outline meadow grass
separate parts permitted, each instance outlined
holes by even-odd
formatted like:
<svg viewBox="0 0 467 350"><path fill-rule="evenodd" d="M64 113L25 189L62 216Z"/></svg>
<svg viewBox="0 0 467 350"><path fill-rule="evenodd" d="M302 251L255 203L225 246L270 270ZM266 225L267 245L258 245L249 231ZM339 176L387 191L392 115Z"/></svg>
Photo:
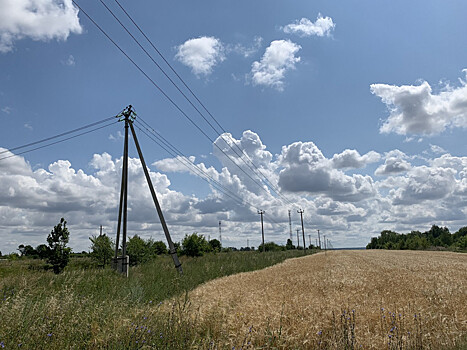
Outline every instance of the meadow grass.
<svg viewBox="0 0 467 350"><path fill-rule="evenodd" d="M301 251L264 252L238 252L210 254L197 258L182 257L184 276L179 276L169 256L162 256L148 263L130 269L130 277L126 279L109 269L99 269L87 258L73 259L63 274L56 275L41 268L44 263L38 260L1 261L0 269L0 347L10 348L51 349L76 348L136 348L149 345L159 348L185 348L215 337L208 322L200 323L187 312L189 303L185 298L188 291L205 282L222 276L259 269L281 262L288 258L304 255ZM169 302L161 309L162 301L174 298Z"/></svg>

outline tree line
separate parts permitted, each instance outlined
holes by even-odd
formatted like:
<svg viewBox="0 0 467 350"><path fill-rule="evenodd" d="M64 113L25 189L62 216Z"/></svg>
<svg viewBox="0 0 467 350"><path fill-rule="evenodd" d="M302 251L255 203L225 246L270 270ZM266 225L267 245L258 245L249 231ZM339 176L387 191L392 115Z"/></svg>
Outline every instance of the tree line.
<svg viewBox="0 0 467 350"><path fill-rule="evenodd" d="M401 250L418 250L437 249L460 250L467 250L467 227L462 227L456 232L452 234L447 227L441 227L434 225L427 232L413 231L406 234L402 234L389 230L385 230L377 237L372 237L370 242L366 247L366 249L378 249Z"/></svg>

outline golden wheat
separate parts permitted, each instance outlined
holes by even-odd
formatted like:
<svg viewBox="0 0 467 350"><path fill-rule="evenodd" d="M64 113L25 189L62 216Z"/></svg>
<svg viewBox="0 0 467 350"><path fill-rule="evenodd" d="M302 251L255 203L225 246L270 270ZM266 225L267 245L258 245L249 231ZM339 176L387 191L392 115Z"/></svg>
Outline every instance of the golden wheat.
<svg viewBox="0 0 467 350"><path fill-rule="evenodd" d="M280 336L282 347L311 348L339 348L342 338L366 349L399 348L442 348L456 345L467 332L467 255L445 252L399 251L379 251L334 251L288 260L281 264L258 271L238 274L209 282L191 292L190 300L198 318L211 322L214 317L219 323L220 333L228 336L230 345L244 345L247 339L255 343L266 341L268 336Z"/></svg>

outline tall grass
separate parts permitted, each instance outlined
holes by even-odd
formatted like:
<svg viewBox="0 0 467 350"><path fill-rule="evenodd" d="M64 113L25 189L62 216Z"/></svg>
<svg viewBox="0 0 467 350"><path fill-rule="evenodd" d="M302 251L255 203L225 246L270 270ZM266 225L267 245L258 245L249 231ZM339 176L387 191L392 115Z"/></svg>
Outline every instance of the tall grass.
<svg viewBox="0 0 467 350"><path fill-rule="evenodd" d="M109 269L93 268L93 264L86 259L75 259L60 276L41 269L39 260L2 262L0 266L0 347L40 349L87 348L137 348L148 344L154 347L182 349L196 344L201 345L207 340L217 338L208 322L200 323L187 312L190 306L185 294L200 284L215 278L235 273L260 269L280 262L290 257L301 256L302 252L287 251L261 254L254 252L245 252L210 254L199 258L182 258L184 276L179 275L169 257L162 257L143 265L130 269L130 276L127 280ZM175 297L169 305L162 306L162 301Z"/></svg>

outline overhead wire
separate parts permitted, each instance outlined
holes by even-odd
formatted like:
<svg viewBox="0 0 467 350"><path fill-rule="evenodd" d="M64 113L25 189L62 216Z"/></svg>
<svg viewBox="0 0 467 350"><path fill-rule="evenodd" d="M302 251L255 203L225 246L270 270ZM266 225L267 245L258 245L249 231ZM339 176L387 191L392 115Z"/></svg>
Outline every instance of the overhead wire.
<svg viewBox="0 0 467 350"><path fill-rule="evenodd" d="M231 136L225 130L209 111L170 64L143 31L119 2L117 0L116 2L125 14L145 38L169 67L198 102L211 117L223 132L222 134L214 126L193 103L159 64L154 59L150 53L144 48L138 40L120 20L114 12L107 6L103 0L100 0L101 3L133 40L157 67L179 92L214 131L217 135L223 139L226 144L253 173L258 176L258 178L268 186L283 200L289 204L296 205L281 194L280 190L264 174L249 157L235 142ZM259 186L263 187L258 183L248 174L227 154L219 147L216 145L222 153L238 166L247 176ZM241 152L241 155L236 151L224 137L225 134L229 135L233 145ZM204 136L206 136L214 145L214 140L208 137L206 133L202 132ZM244 155L254 167L256 170L247 162L243 158ZM260 177L262 176L267 180L265 181Z"/></svg>
<svg viewBox="0 0 467 350"><path fill-rule="evenodd" d="M62 133L36 141L23 145L14 147L0 152L0 155L4 153L11 152L17 150L35 145L44 142L70 134L96 125L101 124L105 122L115 118L113 116L84 126Z"/></svg>
<svg viewBox="0 0 467 350"><path fill-rule="evenodd" d="M197 129L222 153L237 167L249 178L264 191L269 195L270 193L260 184L254 179L241 167L221 148L214 141L200 126L195 123L193 119L189 117L187 113L150 77L112 38L107 33L92 17L77 4L76 0L72 0L73 4L75 4L85 15L117 48L158 90L169 100L172 104L185 118L191 122L193 126Z"/></svg>
<svg viewBox="0 0 467 350"><path fill-rule="evenodd" d="M69 137L40 146L21 152L4 157L0 158L0 161L3 160L21 155L27 153L41 149L47 147L66 141L73 139L77 137L82 136L101 129L105 128L118 122L119 121L114 121L112 122L98 127ZM52 138L48 138L49 140Z"/></svg>
<svg viewBox="0 0 467 350"><path fill-rule="evenodd" d="M127 32L137 43L156 65L178 90L189 102L202 117L211 127L242 160L262 181L261 176L266 180L266 185L269 185L276 194L293 207L295 204L282 194L278 188L260 169L242 149L237 145L232 137L222 126L202 102L184 80L176 71L173 67L144 32L141 28L121 4L118 0L114 0L125 14L138 30L177 77L196 100L208 114L215 123L216 123L223 133L222 134L213 127L212 125L204 116L193 104L159 65L154 60L121 22L102 0L100 1ZM241 153L242 155L238 154L223 137L224 134L228 134L234 145ZM247 159L256 169L256 171L246 162L243 159L243 154ZM261 175L259 177L257 170Z"/></svg>

